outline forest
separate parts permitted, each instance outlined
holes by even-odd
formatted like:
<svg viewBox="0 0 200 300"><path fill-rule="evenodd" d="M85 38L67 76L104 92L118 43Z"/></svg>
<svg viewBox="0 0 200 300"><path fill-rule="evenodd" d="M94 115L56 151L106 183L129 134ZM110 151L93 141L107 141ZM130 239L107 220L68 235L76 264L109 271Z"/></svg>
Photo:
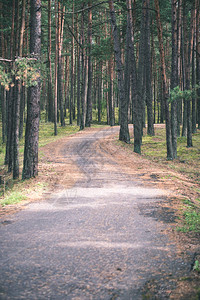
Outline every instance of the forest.
<svg viewBox="0 0 200 300"><path fill-rule="evenodd" d="M154 136L154 123L165 123L166 133L166 159L173 160L177 158L177 138L186 136L186 146L193 147L193 136L200 127L200 35L199 0L173 0L169 1L149 0L84 1L78 0L0 0L0 110L2 129L2 143L6 145L5 162L14 179L19 178L19 144L25 134L22 178L27 179L38 175L38 136L41 121L54 123L53 135L57 135L58 126L64 127L76 124L82 130L95 124L120 125L119 140L127 144L130 142L129 124L133 124L134 138L133 152L141 154L142 148L143 131L146 126L148 136Z"/></svg>

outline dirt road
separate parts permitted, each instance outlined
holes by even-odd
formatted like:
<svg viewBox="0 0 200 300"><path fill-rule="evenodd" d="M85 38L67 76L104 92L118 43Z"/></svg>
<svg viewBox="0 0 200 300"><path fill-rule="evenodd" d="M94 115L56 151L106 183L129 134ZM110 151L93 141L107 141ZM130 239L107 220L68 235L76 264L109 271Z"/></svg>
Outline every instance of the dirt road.
<svg viewBox="0 0 200 300"><path fill-rule="evenodd" d="M124 171L123 166L118 163L114 156L101 147L103 139L107 138L116 132L119 128L109 128L101 130L95 130L82 135L78 133L64 142L57 156L57 163L61 165L69 161L71 168L75 167L81 175L78 181L70 188L65 188L61 184L59 191L54 192L42 201L30 203L26 209L2 219L0 227L0 299L108 299L169 299L176 286L176 277L187 277L191 269L192 253L188 253L187 257L181 256L175 241L168 236L167 231L175 220L174 211L164 204L169 203L169 191L159 189L152 186L144 186L138 177ZM75 171L69 167L63 174L66 180ZM148 289L148 285L154 282L156 287L155 296Z"/></svg>

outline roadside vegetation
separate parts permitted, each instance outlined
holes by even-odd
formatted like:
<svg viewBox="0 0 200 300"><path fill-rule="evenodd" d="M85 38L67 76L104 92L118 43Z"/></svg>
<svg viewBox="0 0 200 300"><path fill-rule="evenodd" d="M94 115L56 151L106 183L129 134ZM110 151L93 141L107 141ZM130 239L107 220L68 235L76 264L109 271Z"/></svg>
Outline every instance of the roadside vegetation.
<svg viewBox="0 0 200 300"><path fill-rule="evenodd" d="M6 145L2 143L1 136L0 138L0 181L0 202L1 206L16 204L22 201L22 200L26 200L26 193L30 192L27 188L27 182L31 182L31 180L25 181L19 179L13 180L12 175L7 172L7 166L4 165L5 153L6 149ZM39 141L39 158L41 154L41 148L46 145L59 139L73 134L79 131L79 126L75 125L75 124L63 127L59 126L58 128L58 132L57 136L54 136L53 123L43 121L40 122ZM20 152L20 173L22 170L23 159L24 145L24 138L20 140L19 154ZM36 189L39 193L44 189L44 185L39 182L35 186L35 184L29 189Z"/></svg>

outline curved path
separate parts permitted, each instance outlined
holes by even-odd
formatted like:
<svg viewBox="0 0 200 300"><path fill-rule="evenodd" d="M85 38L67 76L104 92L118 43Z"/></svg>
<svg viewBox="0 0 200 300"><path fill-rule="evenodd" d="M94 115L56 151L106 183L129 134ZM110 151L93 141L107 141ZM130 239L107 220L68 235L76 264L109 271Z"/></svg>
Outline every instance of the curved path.
<svg viewBox="0 0 200 300"><path fill-rule="evenodd" d="M169 299L169 293L174 287L173 279L177 276L183 276L190 271L190 266L177 255L176 245L165 233L166 228L171 225L160 220L156 213L159 205L166 201L166 191L144 187L142 183L123 172L119 165L109 154L99 150L97 146L98 140L111 135L116 132L117 128L99 130L93 131L83 135L77 134L70 138L63 149L59 159L65 161L69 159L76 163L80 170L84 174L83 178L70 189L63 190L40 202L29 204L26 209L11 216L0 227L0 299L121 299L143 299L149 281L156 281L159 285L159 299ZM157 299L150 295L150 299Z"/></svg>

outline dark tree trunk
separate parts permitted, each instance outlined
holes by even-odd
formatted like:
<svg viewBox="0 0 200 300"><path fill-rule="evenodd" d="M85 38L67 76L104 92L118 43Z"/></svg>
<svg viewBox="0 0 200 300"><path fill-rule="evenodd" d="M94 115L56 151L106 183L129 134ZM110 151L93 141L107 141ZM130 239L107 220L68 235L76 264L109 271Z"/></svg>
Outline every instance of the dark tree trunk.
<svg viewBox="0 0 200 300"><path fill-rule="evenodd" d="M115 122L114 103L114 99L113 82L113 57L111 56L108 63L109 84L109 91L108 95L109 105L109 124L110 126L114 126Z"/></svg>
<svg viewBox="0 0 200 300"><path fill-rule="evenodd" d="M51 53L51 0L48 0L48 105L48 120L49 122L53 122L54 118L53 107L53 95L52 78L52 70Z"/></svg>
<svg viewBox="0 0 200 300"><path fill-rule="evenodd" d="M98 85L98 121L100 124L101 120L101 111L102 95L102 86L103 82L102 75L103 65L101 61L99 64L98 70L99 68Z"/></svg>
<svg viewBox="0 0 200 300"><path fill-rule="evenodd" d="M2 142L5 143L6 141L6 92L4 88L2 87L0 88L1 90L1 105L2 121Z"/></svg>
<svg viewBox="0 0 200 300"><path fill-rule="evenodd" d="M60 118L61 126L65 126L64 111L63 89L63 82L62 78L63 70L62 49L63 41L63 37L64 19L65 7L64 7L61 12L61 6L59 2L58 11L59 26L59 30L58 35L59 33L58 42L58 93L60 113Z"/></svg>
<svg viewBox="0 0 200 300"><path fill-rule="evenodd" d="M192 98L192 132L193 134L197 132L196 123L197 123L196 120L196 112L197 114L196 107L196 98L194 95ZM192 59L192 87L194 90L196 81L195 72L195 39L193 42Z"/></svg>
<svg viewBox="0 0 200 300"><path fill-rule="evenodd" d="M153 136L154 134L154 127L153 122L154 124L153 117L153 103L152 84L152 78L151 59L151 55L150 36L150 1L148 0L146 2L146 10L145 25L146 29L145 34L145 66L146 86L146 93L147 113L147 117L148 121L147 134Z"/></svg>
<svg viewBox="0 0 200 300"><path fill-rule="evenodd" d="M167 84L166 71L165 60L165 56L163 42L163 37L161 21L160 14L159 2L158 0L154 0L155 4L156 12L156 17L158 34L159 46L161 65L162 85L163 89L163 93L165 109L165 114L166 130L166 134L167 154L167 159L171 160L172 158L173 160L173 155L171 137L171 127L169 109L168 97Z"/></svg>
<svg viewBox="0 0 200 300"><path fill-rule="evenodd" d="M54 135L57 136L57 113L58 97L57 99L58 93L57 88L58 88L57 84L58 78L58 27L58 15L57 11L58 5L57 0L55 0L55 28L56 26L55 33L55 64L54 68L55 70L54 75L55 79L54 88Z"/></svg>
<svg viewBox="0 0 200 300"><path fill-rule="evenodd" d="M172 50L171 71L171 90L173 90L178 84L178 62L177 41L177 17L176 0L172 0L171 4L172 8ZM172 143L173 159L177 159L177 101L178 100L174 99L171 105L171 125L172 139Z"/></svg>
<svg viewBox="0 0 200 300"><path fill-rule="evenodd" d="M92 66L91 52L92 44L92 12L91 8L89 8L88 13L88 82L87 97L87 101L86 120L86 127L90 127L91 126L92 116L92 75L93 77ZM88 3L88 7L91 7L91 0L89 0Z"/></svg>
<svg viewBox="0 0 200 300"><path fill-rule="evenodd" d="M86 103L85 99L86 93L87 72L86 65L86 59L84 47L85 45L85 41L84 22L84 14L82 11L81 20L81 43L82 47L81 60L81 114L80 130L83 130L85 126L85 109ZM84 7L84 2L82 5L82 10Z"/></svg>
<svg viewBox="0 0 200 300"><path fill-rule="evenodd" d="M25 102L26 96L26 90L27 90L25 86L22 86L21 94L20 107L20 117L19 132L19 139L22 139L23 138L23 134L24 118Z"/></svg>
<svg viewBox="0 0 200 300"><path fill-rule="evenodd" d="M81 92L80 85L81 69L81 49L79 48L77 48L77 125L80 126L80 98L81 100L80 95L80 90Z"/></svg>
<svg viewBox="0 0 200 300"><path fill-rule="evenodd" d="M200 46L199 31L200 25L199 27L200 21L200 3L198 0L197 3L197 7L196 24L196 82L199 87L200 85ZM197 91L197 117L198 129L200 129L200 88L198 88Z"/></svg>
<svg viewBox="0 0 200 300"><path fill-rule="evenodd" d="M16 80L16 82L13 95L13 113L14 111L13 118L14 118L13 121L13 179L15 179L19 178L19 131L20 105L20 100L21 96L20 89L21 91L21 86L20 82L17 82Z"/></svg>
<svg viewBox="0 0 200 300"><path fill-rule="evenodd" d="M27 179L38 175L38 148L39 126L40 102L40 81L38 78L37 85L30 87L28 91L27 110L27 117L26 128L25 141L24 156L23 175L23 179ZM31 0L31 7L30 14L31 12L30 21L30 52L33 57L39 62L40 61L41 43L41 0Z"/></svg>
<svg viewBox="0 0 200 300"><path fill-rule="evenodd" d="M125 98L125 88L123 74L123 67L121 58L121 54L120 43L117 28L116 20L113 1L109 0L109 4L111 21L112 31L113 35L114 47L115 57L118 76L118 83L119 95L121 106L120 104L121 109L120 118L120 130L119 139L127 143L130 143L130 138L128 124L128 99Z"/></svg>
<svg viewBox="0 0 200 300"><path fill-rule="evenodd" d="M185 86L186 90L190 90L191 84L190 76L191 66L192 50L193 46L194 32L194 20L196 16L195 14L195 10L193 7L191 14L190 30L188 35L187 28L187 22L185 12L186 0L184 0L184 29L185 57L185 78L186 84ZM191 110L191 100L187 99L187 147L192 147L192 129Z"/></svg>

